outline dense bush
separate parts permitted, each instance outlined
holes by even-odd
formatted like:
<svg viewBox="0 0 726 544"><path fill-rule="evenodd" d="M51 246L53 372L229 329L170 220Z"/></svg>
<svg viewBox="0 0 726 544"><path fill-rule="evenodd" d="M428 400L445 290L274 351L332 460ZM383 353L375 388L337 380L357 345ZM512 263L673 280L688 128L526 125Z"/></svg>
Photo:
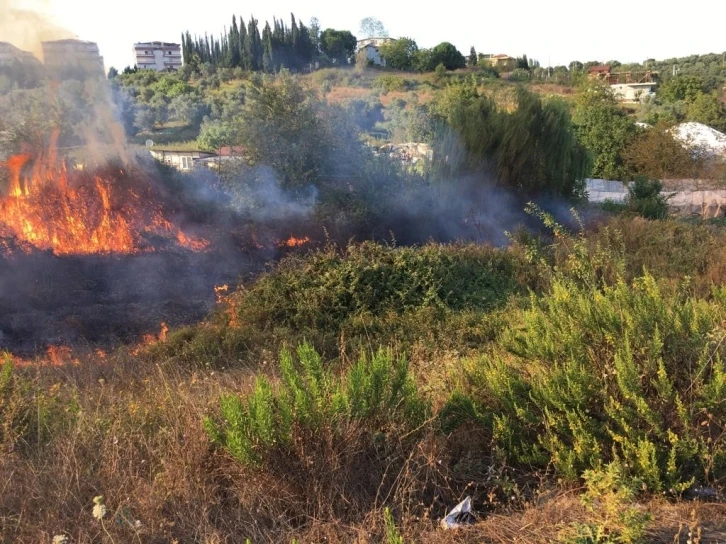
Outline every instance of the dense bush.
<svg viewBox="0 0 726 544"><path fill-rule="evenodd" d="M647 219L664 219L668 214L668 210L667 197L661 193L662 189L662 185L660 181L637 176L633 182L628 187L627 205L630 210L638 215Z"/></svg>
<svg viewBox="0 0 726 544"><path fill-rule="evenodd" d="M220 418L217 423L212 419L206 419L205 427L213 440L241 462L248 465L277 463L280 453L290 453L302 440L312 449L312 441L334 440L342 443L351 426L365 427L366 434L372 438L381 433L399 432L407 435L422 423L428 412L427 405L417 392L404 359L394 361L389 353L380 351L370 358L362 358L347 371L342 379L323 367L321 358L308 343L297 348L298 365L294 360L290 352L284 349L280 356L281 383L276 389L267 378L261 377L257 379L253 392L243 400L237 395L225 395L220 400Z"/></svg>
<svg viewBox="0 0 726 544"><path fill-rule="evenodd" d="M720 431L726 419L726 414L719 400L726 386L726 374L722 363L724 331L723 327L725 292L716 288L710 300L695 298L687 285L665 287L648 273L627 282L620 274L610 283L601 282L590 258L575 251L567 269L557 268L550 290L541 296L532 296L530 308L517 317L495 353L483 356L472 372L471 390L480 408L456 395L445 415L449 418L466 413L490 429L494 449L510 462L546 467L551 464L564 478L577 479L587 469L596 469L615 460L627 467L627 476L639 478L650 492L681 492L695 482L708 482L721 477L726 460L726 445Z"/></svg>
<svg viewBox="0 0 726 544"><path fill-rule="evenodd" d="M368 242L358 245L351 245L343 252L332 247L303 256L290 256L278 264L275 270L261 277L250 288L242 288L229 296L214 323L194 330L183 330L171 335L168 343L157 348L165 355L171 354L210 364L217 362L230 364L262 348L275 349L282 342L309 340L328 353L337 350L341 336L354 345L368 345L372 335L382 344L392 342L408 347L425 338L431 348L441 345L473 346L492 339L501 326L501 320L497 312L488 313L505 304L510 294L522 290L526 275L525 264L518 256L492 248L472 245L450 246L433 244L422 247L396 248Z"/></svg>

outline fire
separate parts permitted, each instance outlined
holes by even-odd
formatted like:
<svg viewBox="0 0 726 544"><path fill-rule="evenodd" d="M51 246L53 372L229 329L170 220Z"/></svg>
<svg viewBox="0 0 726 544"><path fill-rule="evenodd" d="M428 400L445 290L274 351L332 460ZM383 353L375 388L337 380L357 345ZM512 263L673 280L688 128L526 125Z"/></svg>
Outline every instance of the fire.
<svg viewBox="0 0 726 544"><path fill-rule="evenodd" d="M8 170L9 188L7 196L0 199L0 236L14 237L22 246L26 244L41 250L51 250L55 255L110 253L131 253L154 250L153 239L173 240L181 246L197 251L207 247L207 241L188 236L164 217L161 200L150 180L144 179L143 174L108 169L104 171L91 172L68 169L65 162L57 157L53 137L48 153L34 155L27 153L12 156L3 165Z"/></svg>
<svg viewBox="0 0 726 544"><path fill-rule="evenodd" d="M169 331L169 326L164 322L160 322L160 331L158 335L151 334L147 334L143 336L143 343L146 345L151 345L160 342L165 342L167 339L167 335Z"/></svg>
<svg viewBox="0 0 726 544"><path fill-rule="evenodd" d="M73 357L71 348L64 346L48 346L47 353L48 362L53 366L63 366L67 364L79 364L79 361Z"/></svg>
<svg viewBox="0 0 726 544"><path fill-rule="evenodd" d="M214 291L217 304L221 304L225 301L226 295L229 290L229 286L226 284L214 287Z"/></svg>
<svg viewBox="0 0 726 544"><path fill-rule="evenodd" d="M306 236L302 238L297 238L291 235L291 237L279 243L280 247L288 247L292 248L296 247L300 247L310 242L310 238Z"/></svg>

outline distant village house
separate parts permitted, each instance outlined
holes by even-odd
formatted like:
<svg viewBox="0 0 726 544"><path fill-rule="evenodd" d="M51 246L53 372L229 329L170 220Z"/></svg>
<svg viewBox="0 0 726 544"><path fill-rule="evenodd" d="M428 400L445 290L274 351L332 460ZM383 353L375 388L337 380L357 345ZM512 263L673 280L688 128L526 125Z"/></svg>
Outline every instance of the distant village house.
<svg viewBox="0 0 726 544"><path fill-rule="evenodd" d="M610 66L606 65L598 65L591 67L588 71L588 77L608 84L616 98L621 102L635 103L640 102L647 96L654 96L658 83L658 73L649 71L637 72L628 71L622 72L613 72Z"/></svg>
<svg viewBox="0 0 726 544"><path fill-rule="evenodd" d="M202 160L215 157L215 153L196 150L177 150L160 148L158 149L150 149L151 156L163 163L182 171L192 171L195 167L196 162Z"/></svg>
<svg viewBox="0 0 726 544"><path fill-rule="evenodd" d="M481 54L479 57L479 62L492 67L501 72L511 72L515 70L517 66L517 58L504 54L498 54L494 55L490 54Z"/></svg>
<svg viewBox="0 0 726 544"><path fill-rule="evenodd" d="M391 43L395 41L395 39L389 38L366 38L368 39L358 40L356 50L356 58L361 59L366 63L370 63L377 66L386 66L385 60L381 57L379 49L381 45Z"/></svg>

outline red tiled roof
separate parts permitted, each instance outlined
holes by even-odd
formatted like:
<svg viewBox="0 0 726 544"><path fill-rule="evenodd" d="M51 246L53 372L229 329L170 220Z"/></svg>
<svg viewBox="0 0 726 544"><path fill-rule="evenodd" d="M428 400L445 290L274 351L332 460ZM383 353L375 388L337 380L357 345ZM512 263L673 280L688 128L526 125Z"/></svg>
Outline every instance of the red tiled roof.
<svg viewBox="0 0 726 544"><path fill-rule="evenodd" d="M237 156L242 155L245 151L243 147L239 146L224 146L220 148L219 155L222 156Z"/></svg>
<svg viewBox="0 0 726 544"><path fill-rule="evenodd" d="M588 72L591 73L608 73L611 71L610 66L606 65L597 65L599 66L594 66L590 68L589 68Z"/></svg>

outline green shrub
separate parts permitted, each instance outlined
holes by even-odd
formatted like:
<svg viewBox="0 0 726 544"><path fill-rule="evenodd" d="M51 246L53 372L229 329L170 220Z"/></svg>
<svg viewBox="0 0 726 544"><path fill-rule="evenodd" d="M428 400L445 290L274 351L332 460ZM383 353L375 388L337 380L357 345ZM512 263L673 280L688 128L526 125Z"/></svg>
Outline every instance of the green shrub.
<svg viewBox="0 0 726 544"><path fill-rule="evenodd" d="M395 524L395 521L388 507L384 509L384 520L386 533L386 537L385 544L404 544L404 541L400 533Z"/></svg>
<svg viewBox="0 0 726 544"><path fill-rule="evenodd" d="M415 81L406 79L395 75L386 74L378 77L374 82L374 86L381 89L385 92L398 91L406 91L415 88L417 85Z"/></svg>
<svg viewBox="0 0 726 544"><path fill-rule="evenodd" d="M662 185L660 181L656 180L650 180L639 175L628 187L627 203L629 210L647 219L664 219L668 214L668 198L661 193L662 189Z"/></svg>
<svg viewBox="0 0 726 544"><path fill-rule="evenodd" d="M363 358L355 364L340 378L324 368L320 357L308 343L297 348L297 364L289 351L283 350L280 356L281 383L275 388L267 378L258 378L252 393L243 399L236 395L225 395L220 400L220 417L205 419L205 427L213 441L228 451L232 456L245 465L273 464L280 452L290 451L297 440L314 441L328 436L341 441L345 430L355 425L363 426L371 437L399 432L406 434L418 428L427 416L428 406L420 396L409 374L406 359L392 360L390 353L380 351L369 359Z"/></svg>
<svg viewBox="0 0 726 544"><path fill-rule="evenodd" d="M550 270L550 288L541 295L531 294L529 309L511 314L509 330L500 338L497 350L482 357L472 374L473 403L457 393L444 412L449 428L469 419L489 428L495 450L512 462L544 466L553 465L563 477L576 481L584 471L615 461L628 468L628 477L639 478L649 491L679 493L696 481L714 481L726 465L726 444L719 430L726 421L726 409L718 400L726 390L726 373L722 358L724 354L726 289L715 287L706 299L694 296L689 283L660 282L647 272L630 280L625 278L626 254L603 245L592 249L584 235L570 237L548 215L539 213L555 234L556 241L568 249ZM537 246L530 258L537 258Z"/></svg>
<svg viewBox="0 0 726 544"><path fill-rule="evenodd" d="M370 242L349 246L342 252L332 247L302 256L289 256L247 288L242 287L231 295L213 323L171 335L167 342L153 349L162 357L177 356L207 364L233 364L241 358L254 359L256 349L280 349L284 342L297 343L307 340L326 352L337 350L342 336L355 347L370 346L370 339L375 336L375 345L397 344L406 347L425 339L432 349L442 345L457 346L476 346L491 340L504 323L499 315L490 311L504 306L511 293L524 292L519 280L524 265L517 255L492 248L473 245L444 245L432 244L421 247L396 248Z"/></svg>
<svg viewBox="0 0 726 544"><path fill-rule="evenodd" d="M695 480L712 480L724 467L726 452L723 436L713 432L726 422L726 410L718 401L726 390L726 375L721 358L726 331L721 327L726 291L716 290L713 301L696 300L684 290L664 291L653 277L647 274L629 283L620 280L615 286L589 286L564 278L556 279L549 293L541 297L532 296L531 307L518 318L520 324L504 336L502 353L483 358L474 379L474 389L486 411L495 446L504 455L521 463L553 464L562 476L575 480L586 470L596 468L618 459L652 491L681 492Z"/></svg>
<svg viewBox="0 0 726 544"><path fill-rule="evenodd" d="M573 544L636 544L644 541L647 525L652 517L632 503L637 491L636 481L628 481L623 475L622 467L617 463L612 463L600 470L588 470L584 475L586 490L581 499L590 514L590 521L586 524L574 524L572 535L568 535L564 540Z"/></svg>

